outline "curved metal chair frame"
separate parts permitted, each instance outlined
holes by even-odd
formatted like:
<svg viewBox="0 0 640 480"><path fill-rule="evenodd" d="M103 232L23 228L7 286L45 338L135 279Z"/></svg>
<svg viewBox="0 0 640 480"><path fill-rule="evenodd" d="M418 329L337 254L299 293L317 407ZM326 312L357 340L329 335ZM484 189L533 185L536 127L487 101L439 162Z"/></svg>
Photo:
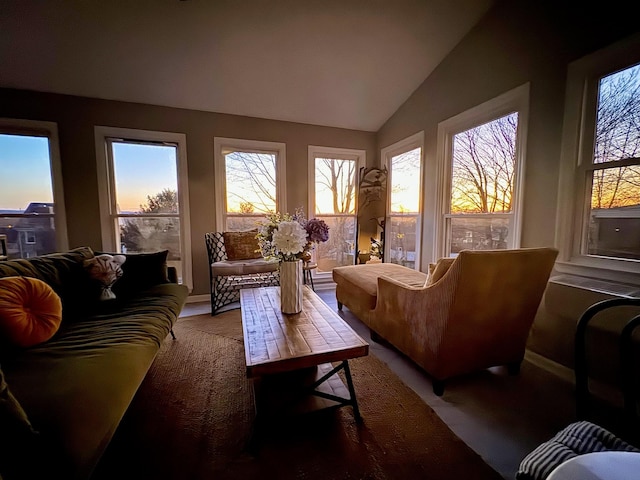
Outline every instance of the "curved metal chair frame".
<svg viewBox="0 0 640 480"><path fill-rule="evenodd" d="M607 309L623 306L640 306L640 298L615 298L601 301L589 307L581 316L578 322L575 335L575 371L576 393L576 413L579 419L585 419L589 412L589 399L590 395L586 347L586 332L590 321L599 313ZM626 414L632 419L636 418L636 409L633 376L633 342L632 335L634 330L640 323L640 315L636 315L629 320L621 331L619 343L622 373L622 389Z"/></svg>
<svg viewBox="0 0 640 480"><path fill-rule="evenodd" d="M239 301L239 291L243 288L254 288L268 286L279 286L279 272L277 269L269 272L249 273L238 275L228 275L222 276L213 274L211 265L216 262L228 261L227 254L224 243L224 238L222 232L210 232L205 234L205 240L207 249L209 264L210 289L211 301L211 315L215 315L219 309L234 302Z"/></svg>

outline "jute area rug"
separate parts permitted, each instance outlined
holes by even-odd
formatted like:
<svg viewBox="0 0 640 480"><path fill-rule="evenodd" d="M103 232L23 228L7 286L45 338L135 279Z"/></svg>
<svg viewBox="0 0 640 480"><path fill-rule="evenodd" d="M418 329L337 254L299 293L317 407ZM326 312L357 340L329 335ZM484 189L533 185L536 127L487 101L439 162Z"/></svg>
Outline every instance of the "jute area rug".
<svg viewBox="0 0 640 480"><path fill-rule="evenodd" d="M174 327L177 340L167 338L94 474L93 479L309 479L473 479L502 480L501 476L455 435L435 413L382 362L372 355L349 361L363 422L355 423L351 406L285 419L277 419L257 437L256 449L248 448L255 413L250 380L246 379L240 310L234 310L212 317L208 314L181 318Z"/></svg>

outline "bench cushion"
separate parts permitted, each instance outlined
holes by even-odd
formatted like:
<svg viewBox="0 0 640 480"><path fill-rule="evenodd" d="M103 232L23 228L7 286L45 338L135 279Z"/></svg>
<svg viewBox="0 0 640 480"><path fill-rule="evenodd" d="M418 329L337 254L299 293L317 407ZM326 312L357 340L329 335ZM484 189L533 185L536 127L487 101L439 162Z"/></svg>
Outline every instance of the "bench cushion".
<svg viewBox="0 0 640 480"><path fill-rule="evenodd" d="M260 259L230 260L215 262L211 265L211 269L213 276L245 275L249 274L264 273L270 272L278 270L279 264L278 260L267 260L261 257Z"/></svg>
<svg viewBox="0 0 640 480"><path fill-rule="evenodd" d="M374 264L365 264L337 267L333 269L333 279L336 283L336 296L338 301L346 306L359 318L366 323L368 316L367 312L375 308L377 297L377 279L381 276L386 276L408 285L416 287L423 287L427 278L426 274L407 267L391 263L376 263Z"/></svg>

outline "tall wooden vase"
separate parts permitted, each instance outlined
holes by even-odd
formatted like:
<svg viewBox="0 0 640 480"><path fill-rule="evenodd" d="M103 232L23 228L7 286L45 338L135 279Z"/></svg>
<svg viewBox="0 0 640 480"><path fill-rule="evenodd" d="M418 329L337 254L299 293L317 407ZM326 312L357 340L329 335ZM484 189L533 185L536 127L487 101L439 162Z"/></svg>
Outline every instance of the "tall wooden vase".
<svg viewBox="0 0 640 480"><path fill-rule="evenodd" d="M303 275L302 260L284 261L280 262L280 284L281 312L288 314L294 314L302 311L303 295Z"/></svg>

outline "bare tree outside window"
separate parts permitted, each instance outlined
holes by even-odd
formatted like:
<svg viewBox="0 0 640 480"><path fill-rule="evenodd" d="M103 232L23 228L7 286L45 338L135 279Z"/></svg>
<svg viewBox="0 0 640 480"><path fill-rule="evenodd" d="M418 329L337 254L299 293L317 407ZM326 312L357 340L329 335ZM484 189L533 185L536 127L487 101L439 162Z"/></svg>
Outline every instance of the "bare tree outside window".
<svg viewBox="0 0 640 480"><path fill-rule="evenodd" d="M248 230L256 228L257 223L268 213L276 211L276 163L277 155L273 153L234 151L225 155L226 186L226 229L231 231Z"/></svg>
<svg viewBox="0 0 640 480"><path fill-rule="evenodd" d="M416 264L419 208L421 192L420 188L421 177L421 148L417 147L390 158L391 183L389 220L386 226L386 239L388 243L389 255L388 261L413 268Z"/></svg>
<svg viewBox="0 0 640 480"><path fill-rule="evenodd" d="M114 188L111 194L114 201L110 215L117 225L116 248L123 253L147 253L168 250L168 264L176 268L179 280L184 278L183 249L181 238L181 207L178 200L178 150L176 145L165 143L123 140L118 138L107 138L106 143L110 153L110 167L112 171Z"/></svg>
<svg viewBox="0 0 640 480"><path fill-rule="evenodd" d="M319 272L326 272L337 266L354 264L355 258L355 199L357 162L353 160L316 157L315 162L315 216L324 220L329 226L329 241L317 245L316 252L316 257Z"/></svg>
<svg viewBox="0 0 640 480"><path fill-rule="evenodd" d="M140 218L124 217L119 219L121 251L132 253L138 253L159 251L169 249L168 259L176 262L180 260L180 222L178 217L174 216L165 217L159 216L145 216ZM147 202L140 205L139 213L148 215L159 214L178 214L178 196L176 190L166 188L156 194L147 196Z"/></svg>
<svg viewBox="0 0 640 480"><path fill-rule="evenodd" d="M457 134L453 138L453 146L451 184L451 194L449 212L449 253L455 254L464 249L503 249L507 247L512 218L512 206L514 191L516 167L516 142L518 130L518 112L513 113Z"/></svg>
<svg viewBox="0 0 640 480"><path fill-rule="evenodd" d="M485 213L510 212L513 191L515 166L515 141L517 132L518 114L513 113L506 116L456 135L454 139L451 213Z"/></svg>
<svg viewBox="0 0 640 480"><path fill-rule="evenodd" d="M593 164L588 170L591 184L590 215L587 244L587 254L640 260L640 64L604 77L599 81Z"/></svg>

